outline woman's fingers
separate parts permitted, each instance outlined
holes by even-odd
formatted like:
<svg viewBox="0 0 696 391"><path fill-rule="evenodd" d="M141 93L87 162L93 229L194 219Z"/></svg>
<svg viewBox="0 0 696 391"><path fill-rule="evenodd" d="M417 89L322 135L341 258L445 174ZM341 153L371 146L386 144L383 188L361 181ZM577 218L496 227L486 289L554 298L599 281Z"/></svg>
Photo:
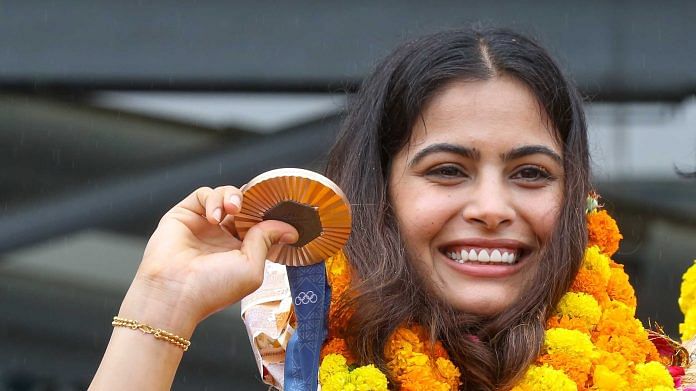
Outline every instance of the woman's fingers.
<svg viewBox="0 0 696 391"><path fill-rule="evenodd" d="M299 235L295 228L288 224L280 221L272 220L267 220L259 223L251 227L247 232L241 246L241 251L252 263L259 264L263 264L267 258L268 252L272 245L277 244L289 244L294 243L298 240Z"/></svg>
<svg viewBox="0 0 696 391"><path fill-rule="evenodd" d="M225 191L224 192L223 204L225 212L230 215L235 215L241 211L242 199L243 196L241 190L235 187L231 186L225 186L221 188Z"/></svg>
<svg viewBox="0 0 696 391"><path fill-rule="evenodd" d="M215 224L219 224L225 215L223 208L223 201L224 193L217 188L213 190L205 193L203 203L205 206L206 215L206 219L210 222Z"/></svg>
<svg viewBox="0 0 696 391"><path fill-rule="evenodd" d="M220 224L228 214L231 215L237 214L241 209L241 204L243 196L241 191L237 188L233 186L221 186L214 189L207 187L202 187L197 189L177 205L199 215L204 217L212 224Z"/></svg>

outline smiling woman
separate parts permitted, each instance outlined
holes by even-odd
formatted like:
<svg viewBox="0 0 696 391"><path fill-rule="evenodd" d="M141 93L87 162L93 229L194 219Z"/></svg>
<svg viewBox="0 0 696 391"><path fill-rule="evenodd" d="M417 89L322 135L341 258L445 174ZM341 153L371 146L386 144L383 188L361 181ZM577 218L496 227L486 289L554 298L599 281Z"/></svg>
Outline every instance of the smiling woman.
<svg viewBox="0 0 696 391"><path fill-rule="evenodd" d="M343 253L326 261L329 279L334 285L326 349L339 349L345 356L329 356L322 362L322 390L344 389L344 378L323 375L351 360L351 364L374 365L385 373L393 387L405 389L448 389L487 390L512 388L541 351L546 323L579 270L586 244L585 199L590 189L586 126L580 97L543 48L527 38L505 30L456 30L430 35L401 46L380 63L351 102L343 128L331 152L325 174L342 188L353 207L353 233ZM199 322L260 287L270 245L295 243L298 233L288 224L270 220L251 227L242 241L237 238L233 222L243 203L243 195L237 187L228 186L198 189L163 216L146 249L141 265L118 315L163 329L186 342ZM176 347L119 328L115 330L92 388L155 389L169 386L182 355ZM387 378L370 366L356 369L351 376L362 379L362 389L386 389ZM435 357L429 372L417 365L428 353ZM125 360L132 345L139 344L139 354L132 360Z"/></svg>
<svg viewBox="0 0 696 391"><path fill-rule="evenodd" d="M464 390L511 388L542 347L545 321L569 286L580 265L586 241L584 203L590 188L586 126L580 96L543 48L527 38L505 30L459 30L433 34L401 46L380 64L353 101L343 131L331 154L327 174L341 186L354 204L356 228L345 250L358 277L342 310L348 321L343 336L359 362L388 366L383 355L390 335L402 325L417 324L442 343L459 369Z"/></svg>

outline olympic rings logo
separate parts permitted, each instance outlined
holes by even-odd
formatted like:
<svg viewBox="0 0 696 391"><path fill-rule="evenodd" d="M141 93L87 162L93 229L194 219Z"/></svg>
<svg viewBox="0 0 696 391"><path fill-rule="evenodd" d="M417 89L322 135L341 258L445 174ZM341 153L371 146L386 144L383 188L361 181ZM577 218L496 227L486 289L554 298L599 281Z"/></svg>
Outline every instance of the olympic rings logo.
<svg viewBox="0 0 696 391"><path fill-rule="evenodd" d="M304 291L299 293L295 299L293 303L297 306L311 303L313 304L317 302L318 298L318 297L313 291L309 290L310 291Z"/></svg>

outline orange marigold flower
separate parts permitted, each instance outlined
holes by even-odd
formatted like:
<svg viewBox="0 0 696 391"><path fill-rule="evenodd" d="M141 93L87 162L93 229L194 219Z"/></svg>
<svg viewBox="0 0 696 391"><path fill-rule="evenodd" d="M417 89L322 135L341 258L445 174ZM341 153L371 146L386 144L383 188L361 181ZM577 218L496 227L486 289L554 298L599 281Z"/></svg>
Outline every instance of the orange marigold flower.
<svg viewBox="0 0 696 391"><path fill-rule="evenodd" d="M344 304L349 294L349 289L351 282L351 272L350 265L344 252L340 252L326 260L325 264L328 282L332 291L329 312L328 333L330 338L341 335L346 326L346 324L352 313L352 309L348 308L344 308Z"/></svg>
<svg viewBox="0 0 696 391"><path fill-rule="evenodd" d="M598 273L597 271L585 268L581 268L573 282L570 289L571 292L583 292L592 295L602 307L609 299L609 297L606 290L607 286L605 282Z"/></svg>
<svg viewBox="0 0 696 391"><path fill-rule="evenodd" d="M450 390L458 390L461 384L460 379L461 374L459 370L450 360L440 357L435 360L435 367L440 375L449 386Z"/></svg>
<svg viewBox="0 0 696 391"><path fill-rule="evenodd" d="M400 327L389 338L385 347L385 357L389 371L402 390L439 390L446 391L458 389L460 382L460 371L447 358L428 355L433 351L444 350L440 344L431 345L425 329L419 326Z"/></svg>
<svg viewBox="0 0 696 391"><path fill-rule="evenodd" d="M597 245L605 255L611 256L618 250L620 241L623 237L618 228L616 221L604 210L587 213L587 219L589 239L589 246Z"/></svg>
<svg viewBox="0 0 696 391"><path fill-rule="evenodd" d="M563 372L572 380L577 384L579 389L582 389L589 379L589 375L592 367L592 363L589 357L584 360L566 354L562 352L557 352L553 354L544 354L538 358L537 363L542 364L547 364L554 368Z"/></svg>
<svg viewBox="0 0 696 391"><path fill-rule="evenodd" d="M600 349L599 352L600 354L595 363L596 364L600 364L602 365L614 373L618 374L623 378L627 378L630 374L634 365L634 363L627 361L624 356L617 352L610 352Z"/></svg>
<svg viewBox="0 0 696 391"><path fill-rule="evenodd" d="M351 274L350 265L343 251L340 252L326 260L325 263L326 271L329 284L332 290L332 297L339 297L344 294L350 285L351 279Z"/></svg>
<svg viewBox="0 0 696 391"><path fill-rule="evenodd" d="M584 333L589 333L594 326L587 321L581 318L572 318L566 315L560 316L554 314L547 322L546 329L557 328L561 328L575 330L580 331Z"/></svg>
<svg viewBox="0 0 696 391"><path fill-rule="evenodd" d="M443 391L447 391L456 390L456 388L451 388L450 384L444 383L439 381L431 375L430 371L420 367L403 375L396 378L400 385L400 390L405 391L420 391L424 390Z"/></svg>
<svg viewBox="0 0 696 391"><path fill-rule="evenodd" d="M406 329L415 334L422 345L423 349L423 352L433 356L433 358L437 358L441 357L449 360L449 356L446 350L440 341L436 340L433 342L430 336L425 327L418 325L413 325Z"/></svg>
<svg viewBox="0 0 696 391"><path fill-rule="evenodd" d="M657 353L655 347L647 340L635 339L622 335L600 335L595 342L595 344L598 348L607 352L619 353L626 361L634 363L644 363L650 361L650 357Z"/></svg>
<svg viewBox="0 0 696 391"><path fill-rule="evenodd" d="M440 341L436 341L432 348L432 353L434 358L442 358L450 360L449 359L449 355L444 347Z"/></svg>
<svg viewBox="0 0 696 391"><path fill-rule="evenodd" d="M340 338L331 338L322 348L320 354L320 360L323 360L326 355L333 354L339 354L343 356L346 360L346 365L354 365L357 361L349 349L344 339Z"/></svg>
<svg viewBox="0 0 696 391"><path fill-rule="evenodd" d="M622 265L612 262L611 267L611 274L607 288L607 292L610 298L622 302L630 307L635 308L637 304L635 292L629 281L629 277L625 272Z"/></svg>
<svg viewBox="0 0 696 391"><path fill-rule="evenodd" d="M644 328L640 320L634 318L635 314L635 309L617 301L611 301L610 305L603 312L602 317L593 334L593 342L595 342L596 346L608 352L617 352L623 355L627 361L632 361L635 363L641 363L654 358L659 357L657 350L652 342L648 338L648 333Z"/></svg>
<svg viewBox="0 0 696 391"><path fill-rule="evenodd" d="M385 359L389 361L394 360L400 351L417 352L422 352L424 348L423 344L417 334L417 333L406 327L399 327L388 340L385 346Z"/></svg>

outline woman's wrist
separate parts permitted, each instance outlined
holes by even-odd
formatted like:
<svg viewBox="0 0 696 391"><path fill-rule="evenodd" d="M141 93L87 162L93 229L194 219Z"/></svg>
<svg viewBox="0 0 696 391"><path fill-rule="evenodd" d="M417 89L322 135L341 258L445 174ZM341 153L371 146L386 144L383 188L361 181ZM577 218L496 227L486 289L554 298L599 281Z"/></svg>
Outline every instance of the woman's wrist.
<svg viewBox="0 0 696 391"><path fill-rule="evenodd" d="M103 359L90 386L90 390L121 389L134 389L159 390L170 389L177 369L185 350L178 345L137 330L132 330L127 327L115 327ZM191 306L168 291L168 293L136 277L125 296L119 311L118 317L136 321L141 324L162 330L188 340L191 336L198 322L190 311Z"/></svg>
<svg viewBox="0 0 696 391"><path fill-rule="evenodd" d="M162 290L136 278L128 290L118 313L119 317L135 320L141 323L170 332L186 339L190 339L199 321L197 312L189 300L182 295L178 295L162 292Z"/></svg>

